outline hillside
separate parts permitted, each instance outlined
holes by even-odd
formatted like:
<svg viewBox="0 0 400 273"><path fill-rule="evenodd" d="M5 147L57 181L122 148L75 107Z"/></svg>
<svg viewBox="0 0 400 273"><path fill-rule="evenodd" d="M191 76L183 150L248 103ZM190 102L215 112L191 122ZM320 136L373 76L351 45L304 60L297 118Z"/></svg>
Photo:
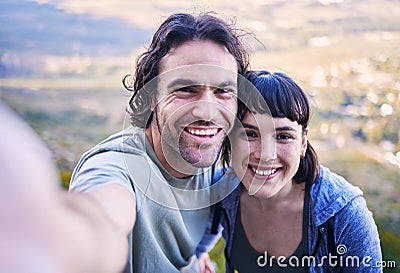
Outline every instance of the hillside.
<svg viewBox="0 0 400 273"><path fill-rule="evenodd" d="M48 64L53 58L70 57L75 56L75 61L79 58L80 65L86 65L89 57L111 57L128 56L133 49L147 42L151 33L148 29L133 27L116 18L97 18L93 15L71 14L51 4L41 4L31 1L22 1L2 0L0 15L0 54L1 58L0 69L0 77L23 76L36 76L46 73L54 74L55 70Z"/></svg>

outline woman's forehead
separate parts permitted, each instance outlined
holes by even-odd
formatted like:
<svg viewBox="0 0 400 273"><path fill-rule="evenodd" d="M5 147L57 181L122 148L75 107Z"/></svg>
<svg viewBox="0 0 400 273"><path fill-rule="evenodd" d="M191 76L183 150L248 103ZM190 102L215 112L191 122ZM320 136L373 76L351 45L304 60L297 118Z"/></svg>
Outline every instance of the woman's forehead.
<svg viewBox="0 0 400 273"><path fill-rule="evenodd" d="M301 126L298 122L290 120L289 118L283 117L272 117L271 115L264 113L251 112L247 112L244 117L242 121L242 125L243 127L247 127L249 126L254 127L265 130L269 129L270 130L275 131L277 127L281 128L282 127L289 127L294 128L301 127Z"/></svg>

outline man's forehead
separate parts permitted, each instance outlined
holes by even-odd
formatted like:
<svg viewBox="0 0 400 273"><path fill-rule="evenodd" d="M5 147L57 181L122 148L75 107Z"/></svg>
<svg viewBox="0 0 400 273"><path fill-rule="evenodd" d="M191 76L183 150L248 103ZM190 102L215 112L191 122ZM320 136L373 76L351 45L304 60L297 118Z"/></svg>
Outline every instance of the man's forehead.
<svg viewBox="0 0 400 273"><path fill-rule="evenodd" d="M237 71L232 71L228 69L222 67L209 65L200 65L199 64L195 65L184 66L162 73L159 77L159 82L168 85L168 86L173 84L180 85L196 85L219 86L237 86L237 79L238 75Z"/></svg>
<svg viewBox="0 0 400 273"><path fill-rule="evenodd" d="M197 71L204 73L223 73L222 70L231 70L233 74L238 72L238 65L233 55L229 52L225 46L210 40L196 40L185 42L173 48L160 60L159 67L159 73L162 74L169 71L179 69L183 67L188 73ZM221 69L221 72L216 70ZM204 70L210 70L208 72Z"/></svg>

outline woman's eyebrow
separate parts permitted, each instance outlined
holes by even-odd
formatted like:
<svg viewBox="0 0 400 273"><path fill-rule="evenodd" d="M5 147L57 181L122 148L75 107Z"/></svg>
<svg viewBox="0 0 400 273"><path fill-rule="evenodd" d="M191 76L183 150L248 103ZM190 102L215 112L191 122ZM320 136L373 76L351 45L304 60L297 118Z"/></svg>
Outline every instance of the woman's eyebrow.
<svg viewBox="0 0 400 273"><path fill-rule="evenodd" d="M297 132L297 129L293 127L289 126L283 126L279 127L275 127L275 131L290 131ZM258 126L247 123L242 123L243 128L247 129L251 129L258 130L259 128Z"/></svg>
<svg viewBox="0 0 400 273"><path fill-rule="evenodd" d="M258 126L257 126L250 124L246 123L242 123L243 128L247 129L251 129L258 130Z"/></svg>
<svg viewBox="0 0 400 273"><path fill-rule="evenodd" d="M298 131L294 128L290 126L283 126L281 127L277 127L276 126L275 131L292 131L296 132Z"/></svg>

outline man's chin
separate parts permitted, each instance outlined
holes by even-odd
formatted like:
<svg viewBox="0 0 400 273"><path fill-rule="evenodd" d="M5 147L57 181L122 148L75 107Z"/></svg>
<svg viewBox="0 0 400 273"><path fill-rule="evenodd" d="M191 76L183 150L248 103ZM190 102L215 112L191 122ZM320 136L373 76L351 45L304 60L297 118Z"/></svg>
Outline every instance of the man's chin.
<svg viewBox="0 0 400 273"><path fill-rule="evenodd" d="M189 157L182 156L185 161L192 166L196 168L207 168L213 165L216 161L218 157L219 156L214 156L202 157L200 156L195 158L193 157Z"/></svg>

